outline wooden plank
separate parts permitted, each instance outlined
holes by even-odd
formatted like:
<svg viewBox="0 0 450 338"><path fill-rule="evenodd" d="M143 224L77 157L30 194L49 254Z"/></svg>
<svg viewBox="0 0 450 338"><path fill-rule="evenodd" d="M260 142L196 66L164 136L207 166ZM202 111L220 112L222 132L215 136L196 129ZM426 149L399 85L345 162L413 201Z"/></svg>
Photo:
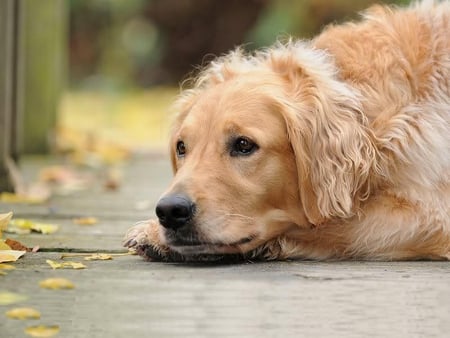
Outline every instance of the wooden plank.
<svg viewBox="0 0 450 338"><path fill-rule="evenodd" d="M123 237L128 228L138 221L155 217L154 212L155 205L159 197L169 184L172 175L168 158L159 158L146 157L134 159L123 166L123 183L118 191L106 191L102 186L102 182L94 176L94 180L87 190L78 192L65 196L53 196L49 203L35 205L7 203L0 202L0 212L13 211L15 218L26 218L36 222L52 223L60 226L60 230L56 234L46 235L33 234L19 236L11 234L6 235L11 238L16 239L31 247L38 245L43 249L68 250L123 250L121 243ZM46 160L40 157L24 157L22 163L24 177L27 182L36 180L41 169L54 164L54 160ZM86 217L88 216L98 218L99 223L91 226L82 226L74 224L72 219L76 217ZM138 203L143 202L148 205L145 209L137 208Z"/></svg>
<svg viewBox="0 0 450 338"><path fill-rule="evenodd" d="M43 324L60 326L60 336L65 338L82 337L288 337L447 337L450 329L450 282L450 271L448 263L440 262L369 263L365 262L281 262L229 265L196 265L148 263L135 256L118 257L111 261L86 262L86 270L53 270L45 263L46 259L58 260L60 254L41 253L29 255L14 265L18 268L1 278L2 289L29 296L25 303L0 308L5 311L20 305L31 306L42 312L42 319L37 321L20 321L3 318L0 322L2 337L21 337L25 326ZM52 291L39 288L38 282L48 277L62 277L70 279L77 287L72 290Z"/></svg>
<svg viewBox="0 0 450 338"><path fill-rule="evenodd" d="M0 203L0 207L5 210L13 210L17 217L30 217L64 219L83 216L95 216L101 219L138 221L154 215L154 208L158 198L168 186L172 175L169 159L156 159L150 158L136 159L123 166L123 179L118 191L108 191L104 189L101 178L97 177L98 173L93 172L93 181L89 189L64 196L54 196L49 203L39 204L18 204ZM43 168L54 163L54 161L44 161L37 158L24 157L22 161L22 171L26 182L30 183L38 179L39 171ZM148 202L147 208L143 210L135 206L143 201Z"/></svg>
<svg viewBox="0 0 450 338"><path fill-rule="evenodd" d="M300 261L226 265L208 264L174 264L145 262L138 256L115 257L112 261L87 261L85 270L52 270L46 263L46 259L59 260L60 252L41 252L35 254L29 253L13 265L17 268L0 277L0 291L16 292L28 296L25 302L0 307L0 313L19 306L32 306L41 312L41 320L17 321L3 317L0 321L0 337L25 337L23 330L30 325L59 325L61 331L58 336L67 338L86 337L293 337L447 337L450 330L450 262L304 262ZM128 200L134 196L155 200L171 179L169 160L158 160L149 157L131 161L125 168L124 189L108 195L94 186L91 195L56 197L53 202L77 213L91 204L91 211L110 215L92 227L75 225L56 208L53 215L35 218L43 222L60 222L61 228L58 233L51 235L30 235L19 238L29 245L39 245L55 251L65 249L106 251L119 250L122 233L135 218ZM72 290L50 291L39 287L38 282L48 277L62 277L70 279L77 287ZM41 167L54 162L37 159L24 159L24 176L35 175ZM12 206L17 216L22 215L25 209L20 205L0 204L0 211Z"/></svg>

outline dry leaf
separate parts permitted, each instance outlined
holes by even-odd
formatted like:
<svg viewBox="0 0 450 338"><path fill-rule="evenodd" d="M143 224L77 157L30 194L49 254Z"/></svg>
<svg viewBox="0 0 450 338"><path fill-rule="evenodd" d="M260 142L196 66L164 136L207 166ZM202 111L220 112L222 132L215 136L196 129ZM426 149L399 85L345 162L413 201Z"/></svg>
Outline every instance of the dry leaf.
<svg viewBox="0 0 450 338"><path fill-rule="evenodd" d="M63 278L49 278L40 282L39 284L41 288L54 289L54 290L59 289L73 289L75 286L72 282L67 279Z"/></svg>
<svg viewBox="0 0 450 338"><path fill-rule="evenodd" d="M43 182L37 182L32 184L26 189L25 194L26 197L31 200L35 202L32 203L36 203L37 200L40 203L47 201L51 196L52 194L51 188L47 183Z"/></svg>
<svg viewBox="0 0 450 338"><path fill-rule="evenodd" d="M44 234L51 234L56 232L57 230L58 232L59 227L58 225L52 224L35 223L31 230L37 232Z"/></svg>
<svg viewBox="0 0 450 338"><path fill-rule="evenodd" d="M109 168L106 173L106 179L104 185L105 189L111 191L113 191L118 190L121 184L122 178L122 172L117 168Z"/></svg>
<svg viewBox="0 0 450 338"><path fill-rule="evenodd" d="M13 262L18 260L16 259L18 259L26 253L26 251L12 250L1 250L0 253L0 263L9 262Z"/></svg>
<svg viewBox="0 0 450 338"><path fill-rule="evenodd" d="M55 165L56 166L50 166L42 169L40 172L39 176L41 181L47 182L58 183L63 183L68 181L72 181L76 175L74 171L67 167Z"/></svg>
<svg viewBox="0 0 450 338"><path fill-rule="evenodd" d="M0 270L13 270L16 268L12 265L8 264L0 263Z"/></svg>
<svg viewBox="0 0 450 338"><path fill-rule="evenodd" d="M0 239L2 235L2 231L6 229L11 219L13 214L12 212L7 212L9 213L4 213L0 214Z"/></svg>
<svg viewBox="0 0 450 338"><path fill-rule="evenodd" d="M46 263L49 264L52 268L53 269L63 268L62 263L58 263L51 260L46 260Z"/></svg>
<svg viewBox="0 0 450 338"><path fill-rule="evenodd" d="M55 192L61 195L66 195L76 191L85 190L88 186L88 180L84 177L75 171L70 168L62 166L53 166L42 169L40 173L40 180L44 182L51 183L55 185Z"/></svg>
<svg viewBox="0 0 450 338"><path fill-rule="evenodd" d="M89 261L94 260L112 260L114 256L115 257L122 256L127 256L133 254L129 251L125 253L65 253L61 255L60 259L75 257L84 257L84 259Z"/></svg>
<svg viewBox="0 0 450 338"><path fill-rule="evenodd" d="M48 264L54 269L68 268L79 269L83 269L87 267L83 264L79 262L63 262L59 263L51 260L46 260L47 264Z"/></svg>
<svg viewBox="0 0 450 338"><path fill-rule="evenodd" d="M51 234L55 232L59 229L59 226L54 224L38 223L28 219L13 219L10 223L7 229L5 230L6 232L22 234L30 233L32 231L38 232L44 234Z"/></svg>
<svg viewBox="0 0 450 338"><path fill-rule="evenodd" d="M113 259L111 255L107 254L103 254L99 253L97 254L93 254L89 256L85 257L84 256L84 260L90 261L95 260L111 260Z"/></svg>
<svg viewBox="0 0 450 338"><path fill-rule="evenodd" d="M9 305L20 302L25 301L27 298L27 296L11 292L0 291L0 305Z"/></svg>
<svg viewBox="0 0 450 338"><path fill-rule="evenodd" d="M6 316L11 319L25 320L28 319L40 319L41 314L40 313L40 312L32 308L22 307L24 308L15 308L6 312Z"/></svg>
<svg viewBox="0 0 450 338"><path fill-rule="evenodd" d="M4 240L0 240L0 251L5 250L9 250L13 249L6 243L2 241Z"/></svg>
<svg viewBox="0 0 450 338"><path fill-rule="evenodd" d="M28 327L25 329L25 333L33 337L51 337L57 334L60 330L59 326L56 325L52 326L48 326L40 325L38 326L32 326Z"/></svg>
<svg viewBox="0 0 450 338"><path fill-rule="evenodd" d="M17 219L13 219L9 224L6 230L4 231L11 233L25 234L31 232L31 228L34 223L30 220L24 219L19 219L21 218Z"/></svg>
<svg viewBox="0 0 450 338"><path fill-rule="evenodd" d="M18 241L7 238L5 241L5 245L6 243L11 249L15 250L28 251L28 252L32 250L20 242Z"/></svg>
<svg viewBox="0 0 450 338"><path fill-rule="evenodd" d="M0 201L6 203L18 203L35 204L39 204L44 202L47 200L40 197L33 196L29 196L25 194L18 194L6 192L2 192L1 194L0 192Z"/></svg>
<svg viewBox="0 0 450 338"><path fill-rule="evenodd" d="M98 219L94 217L82 217L78 218L74 218L73 221L75 224L82 225L93 225L97 223L98 223Z"/></svg>

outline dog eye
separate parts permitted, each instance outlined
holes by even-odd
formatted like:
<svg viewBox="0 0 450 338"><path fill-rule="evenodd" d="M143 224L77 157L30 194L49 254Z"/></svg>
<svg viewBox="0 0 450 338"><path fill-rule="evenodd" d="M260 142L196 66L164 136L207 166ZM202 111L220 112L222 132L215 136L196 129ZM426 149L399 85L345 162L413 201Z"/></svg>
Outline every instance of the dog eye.
<svg viewBox="0 0 450 338"><path fill-rule="evenodd" d="M232 145L231 153L231 156L246 156L251 154L257 150L258 148L257 144L245 137L240 137L236 139Z"/></svg>
<svg viewBox="0 0 450 338"><path fill-rule="evenodd" d="M178 141L176 145L176 152L178 157L182 157L184 156L186 152L186 148L184 142L182 141Z"/></svg>

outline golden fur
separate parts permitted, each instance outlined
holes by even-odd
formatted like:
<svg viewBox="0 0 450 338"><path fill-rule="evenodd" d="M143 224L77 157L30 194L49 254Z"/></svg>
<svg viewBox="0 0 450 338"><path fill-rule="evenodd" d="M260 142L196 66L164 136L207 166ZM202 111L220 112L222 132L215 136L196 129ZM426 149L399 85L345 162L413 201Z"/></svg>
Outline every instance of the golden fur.
<svg viewBox="0 0 450 338"><path fill-rule="evenodd" d="M241 253L245 256L267 259L303 258L312 259L449 259L450 240L450 2L425 1L404 9L375 6L364 13L360 22L328 27L312 41L292 41L249 55L239 49L211 63L198 77L193 88L184 92L176 104L179 110L174 126L170 144L175 177L166 194L182 191L197 203L197 211L188 236L195 236L203 245L182 246L172 245L164 228L155 221L144 222L129 230L125 242L126 246L140 248L143 255L166 257L193 257L200 254L224 254ZM227 145L233 135L246 136L260 147L249 156L230 156ZM174 150L179 139L186 144L186 155L178 158Z"/></svg>

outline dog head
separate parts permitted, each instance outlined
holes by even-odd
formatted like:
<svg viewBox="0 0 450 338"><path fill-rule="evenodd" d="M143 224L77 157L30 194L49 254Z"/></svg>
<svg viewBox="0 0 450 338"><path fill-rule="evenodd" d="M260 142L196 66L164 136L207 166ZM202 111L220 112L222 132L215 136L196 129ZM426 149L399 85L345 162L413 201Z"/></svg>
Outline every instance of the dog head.
<svg viewBox="0 0 450 338"><path fill-rule="evenodd" d="M337 217L346 218L353 215L359 203L369 192L369 178L375 155L355 91L336 79L336 71L326 54L302 43L291 43L249 56L238 50L212 63L198 78L193 89L186 91L177 103L179 113L174 124L170 144L171 158L175 176L171 185L158 202L156 212L162 226L163 241L174 250L186 255L205 253L219 254L247 252L276 237L294 232L300 227L319 226L327 220Z"/></svg>

